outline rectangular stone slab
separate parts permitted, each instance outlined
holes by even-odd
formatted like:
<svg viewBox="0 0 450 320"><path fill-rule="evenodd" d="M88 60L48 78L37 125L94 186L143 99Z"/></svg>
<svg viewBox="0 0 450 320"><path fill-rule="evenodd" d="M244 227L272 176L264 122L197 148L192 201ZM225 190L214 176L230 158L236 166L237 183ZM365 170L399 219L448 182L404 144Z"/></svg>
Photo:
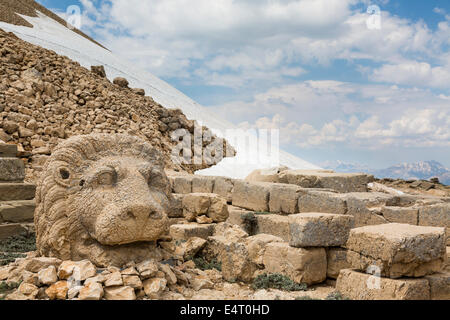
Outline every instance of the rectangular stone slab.
<svg viewBox="0 0 450 320"><path fill-rule="evenodd" d="M17 156L17 150L18 152L17 145L8 144L0 143L0 158L13 158Z"/></svg>
<svg viewBox="0 0 450 320"><path fill-rule="evenodd" d="M192 180L192 192L195 193L211 193L213 192L214 184L215 177L207 176L194 176Z"/></svg>
<svg viewBox="0 0 450 320"><path fill-rule="evenodd" d="M256 234L267 234L275 236L280 238L287 242L289 241L289 220L287 216L285 216L274 214L257 214L255 215L257 222L257 227Z"/></svg>
<svg viewBox="0 0 450 320"><path fill-rule="evenodd" d="M251 213L251 211L246 210L239 207L234 207L236 206L229 205L228 208L229 213L229 217L226 222L232 224L240 226L242 228L244 228L244 223L243 216L249 213Z"/></svg>
<svg viewBox="0 0 450 320"><path fill-rule="evenodd" d="M374 226L368 226L352 229L345 247L349 250L348 255L353 268L364 271L373 264L380 268L381 275L392 278L398 278L403 276L414 277L420 277L440 271L444 264L446 252L445 237L445 229L441 228L414 226L406 224L399 224L394 223Z"/></svg>
<svg viewBox="0 0 450 320"><path fill-rule="evenodd" d="M376 192L355 192L342 195L346 203L347 208L346 213L355 217L355 227L371 225L385 224L389 222L382 216L381 212L381 208L387 204L393 197L393 196L384 193Z"/></svg>
<svg viewBox="0 0 450 320"><path fill-rule="evenodd" d="M23 182L25 175L25 168L24 164L22 160L17 158L0 158L0 182Z"/></svg>
<svg viewBox="0 0 450 320"><path fill-rule="evenodd" d="M294 184L306 188L329 188L341 193L356 192L366 192L368 183L373 181L373 176L362 173L339 173L317 172L310 172L302 170L287 170L279 173L279 179L281 183Z"/></svg>
<svg viewBox="0 0 450 320"><path fill-rule="evenodd" d="M273 213L293 214L299 212L298 205L298 200L301 195L306 194L306 190L298 186L286 184L280 184L271 184L270 186L269 207L269 211Z"/></svg>
<svg viewBox="0 0 450 320"><path fill-rule="evenodd" d="M36 186L32 184L20 183L0 183L0 201L26 200L32 200L35 196Z"/></svg>
<svg viewBox="0 0 450 320"><path fill-rule="evenodd" d="M185 194L192 193L192 181L194 176L192 175L177 175L175 176L168 176L172 186L172 189L173 193L181 194Z"/></svg>
<svg viewBox="0 0 450 320"><path fill-rule="evenodd" d="M384 218L388 221L392 223L401 223L405 224L418 225L418 212L419 212L418 208L404 207L398 207L384 206L381 211Z"/></svg>
<svg viewBox="0 0 450 320"><path fill-rule="evenodd" d="M431 299L434 300L450 300L450 271L445 273L438 273L431 275L426 276L425 279L427 279L429 283L430 287Z"/></svg>
<svg viewBox="0 0 450 320"><path fill-rule="evenodd" d="M178 240L188 240L189 238L196 237L206 239L213 234L214 230L214 224L199 224L193 223L191 224L177 224L170 226L170 235L173 239Z"/></svg>
<svg viewBox="0 0 450 320"><path fill-rule="evenodd" d="M419 215L418 224L422 226L426 226L445 227L446 229L447 240L447 244L450 244L450 203L444 203L440 204L437 204L420 208L419 211Z"/></svg>
<svg viewBox="0 0 450 320"><path fill-rule="evenodd" d="M336 290L340 292L343 296L353 300L430 300L430 287L428 282L425 278L415 279L393 279L377 277L372 275L359 272L355 270L347 269L343 269L340 273L336 283Z"/></svg>
<svg viewBox="0 0 450 320"><path fill-rule="evenodd" d="M0 241L9 238L9 237L28 233L27 229L20 224L16 223L12 224L4 224L0 225Z"/></svg>
<svg viewBox="0 0 450 320"><path fill-rule="evenodd" d="M352 265L348 262L347 255L347 249L338 247L336 248L327 248L327 277L333 279L337 279L341 270L346 269L350 269Z"/></svg>
<svg viewBox="0 0 450 320"><path fill-rule="evenodd" d="M298 202L298 208L300 213L307 212L318 212L340 214L346 214L347 210L347 206L344 198L342 194L329 192L314 191L310 191L305 194L300 196Z"/></svg>
<svg viewBox="0 0 450 320"><path fill-rule="evenodd" d="M324 248L294 248L285 243L276 242L267 244L264 254L263 262L265 267L265 272L270 273L279 273L288 277L296 283L304 283L308 285L322 282L326 279L327 265L326 252Z"/></svg>
<svg viewBox="0 0 450 320"><path fill-rule="evenodd" d="M22 200L19 201L0 202L0 222L18 223L19 222L33 222L34 218L35 204L35 200Z"/></svg>
<svg viewBox="0 0 450 320"><path fill-rule="evenodd" d="M234 184L232 195L232 202L233 206L241 207L246 209L251 210L262 212L267 212L269 209L269 205L270 183L252 182L247 182L240 180L236 180Z"/></svg>
<svg viewBox="0 0 450 320"><path fill-rule="evenodd" d="M354 225L354 217L347 215L342 215L323 213L302 213L289 216L289 244L294 247L334 247L344 245L348 238L351 229Z"/></svg>
<svg viewBox="0 0 450 320"><path fill-rule="evenodd" d="M234 180L229 178L223 177L216 177L214 182L213 193L217 194L222 197L226 199L228 203L232 203L232 192L234 185Z"/></svg>

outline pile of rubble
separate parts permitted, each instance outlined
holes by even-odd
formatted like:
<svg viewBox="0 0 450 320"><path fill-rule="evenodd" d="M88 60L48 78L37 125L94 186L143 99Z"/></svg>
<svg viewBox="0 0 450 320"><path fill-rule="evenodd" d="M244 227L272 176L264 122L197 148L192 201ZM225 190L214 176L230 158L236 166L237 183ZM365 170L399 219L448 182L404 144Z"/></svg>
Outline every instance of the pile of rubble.
<svg viewBox="0 0 450 320"><path fill-rule="evenodd" d="M17 145L22 158L26 161L27 173L27 181L34 182L51 152L59 142L72 136L99 132L112 134L117 133L126 133L143 138L162 151L167 168L190 172L208 167L214 162L204 158L202 164L185 164L173 163L170 152L179 141L172 141L171 133L178 129L185 129L186 133L193 134L196 126L195 121L187 119L180 109L166 109L145 95L144 89L129 89L127 80L122 78L115 79L113 84L108 80L102 67L93 67L92 71L84 68L77 63L52 51L24 42L13 35L0 30L0 140ZM213 143L216 138L206 127L198 127L199 132L212 137L204 142ZM225 150L224 155L234 155L234 150L223 142Z"/></svg>
<svg viewBox="0 0 450 320"><path fill-rule="evenodd" d="M450 186L444 185L440 183L438 178L434 178L429 180L412 180L390 179L387 178L378 180L382 184L394 188L402 192L413 194L425 194L443 197L450 197Z"/></svg>

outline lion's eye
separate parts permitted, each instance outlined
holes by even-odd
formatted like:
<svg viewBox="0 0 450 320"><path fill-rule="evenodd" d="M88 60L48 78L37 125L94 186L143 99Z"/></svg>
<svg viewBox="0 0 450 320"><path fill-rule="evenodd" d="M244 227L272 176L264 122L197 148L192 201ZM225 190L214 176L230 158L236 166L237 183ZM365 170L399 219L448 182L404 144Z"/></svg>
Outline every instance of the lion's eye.
<svg viewBox="0 0 450 320"><path fill-rule="evenodd" d="M104 172L100 174L99 173L97 181L101 185L111 185L115 184L117 179L117 175L116 172Z"/></svg>

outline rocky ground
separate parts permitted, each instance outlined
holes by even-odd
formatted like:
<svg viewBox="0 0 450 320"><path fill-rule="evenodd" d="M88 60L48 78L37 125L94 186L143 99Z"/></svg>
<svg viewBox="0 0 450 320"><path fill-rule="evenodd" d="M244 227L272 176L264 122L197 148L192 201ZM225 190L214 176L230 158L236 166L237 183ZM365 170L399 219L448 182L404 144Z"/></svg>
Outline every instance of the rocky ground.
<svg viewBox="0 0 450 320"><path fill-rule="evenodd" d="M389 187L391 187L408 194L415 195L428 195L440 197L450 197L450 186L444 185L433 179L429 181L425 180L407 180L409 181L398 179L381 179L376 181Z"/></svg>
<svg viewBox="0 0 450 320"><path fill-rule="evenodd" d="M107 79L101 66L87 70L76 63L51 51L27 43L10 34L0 30L0 141L18 145L21 156L27 164L27 181L34 182L48 156L59 141L74 135L87 134L94 132L113 133L126 133L144 138L163 152L167 168L188 172L209 167L205 158L202 165L189 165L173 163L171 156L172 149L178 142L172 141L170 134L176 129L183 129L192 134L195 128L195 121L188 120L180 109L166 109L149 98L142 89L128 89L128 82L124 78L115 79L113 84ZM208 129L199 127L200 132L208 135ZM229 154L234 155L234 150L230 147ZM213 134L211 142L216 138Z"/></svg>
<svg viewBox="0 0 450 320"><path fill-rule="evenodd" d="M31 300L35 299L46 300L149 300L153 299L176 300L316 300L339 300L343 297L337 292L332 284L321 284L308 287L295 284L287 277L280 275L273 275L262 277L250 284L234 281L225 281L222 275L220 263L206 263L204 259L197 257L186 261L159 247L160 261L150 260L137 264L131 262L122 268L97 268L88 261L75 262L63 261L53 258L38 258L34 251L24 252L32 247L33 233L27 237L11 238L0 249L4 251L6 259L0 260L0 300ZM190 241L188 245L178 242L177 251L199 250L194 241ZM21 241L25 245L18 245Z"/></svg>

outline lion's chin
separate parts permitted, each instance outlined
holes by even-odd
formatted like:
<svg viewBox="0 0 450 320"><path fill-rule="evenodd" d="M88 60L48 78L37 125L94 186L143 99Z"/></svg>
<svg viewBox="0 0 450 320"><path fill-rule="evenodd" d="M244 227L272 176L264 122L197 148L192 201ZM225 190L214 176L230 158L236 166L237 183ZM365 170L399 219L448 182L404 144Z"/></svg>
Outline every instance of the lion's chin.
<svg viewBox="0 0 450 320"><path fill-rule="evenodd" d="M149 242L153 242L159 239L159 236L140 237L138 238L119 238L113 237L111 238L97 237L93 237L99 244L107 246L116 246L132 244L136 243Z"/></svg>

